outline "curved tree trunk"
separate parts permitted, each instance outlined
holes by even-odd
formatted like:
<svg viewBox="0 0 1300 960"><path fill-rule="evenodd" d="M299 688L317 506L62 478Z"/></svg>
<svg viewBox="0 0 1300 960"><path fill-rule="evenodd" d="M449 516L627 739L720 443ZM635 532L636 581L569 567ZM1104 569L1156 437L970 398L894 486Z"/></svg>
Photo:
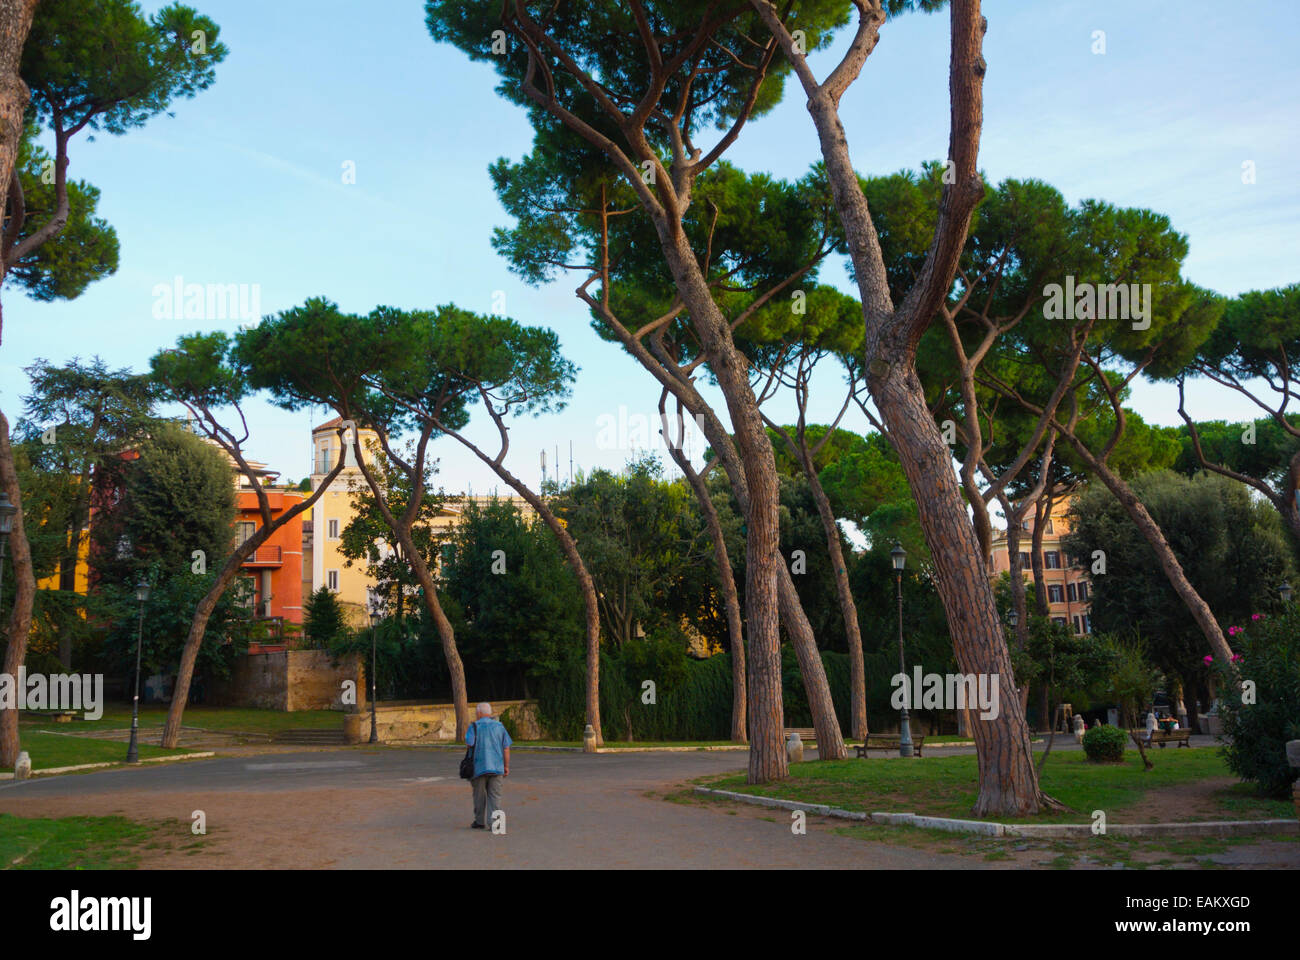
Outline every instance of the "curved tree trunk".
<svg viewBox="0 0 1300 960"><path fill-rule="evenodd" d="M828 499L806 448L800 451L804 472L809 482L822 524L835 577L836 588L847 638L850 662L851 736L864 741L868 733L866 701L864 655L856 606L849 583L840 537L840 532Z"/></svg>
<svg viewBox="0 0 1300 960"><path fill-rule="evenodd" d="M177 747L198 652L205 635L207 624L221 597L236 577L244 561L274 533L312 507L342 470L343 461L340 457L340 462L309 497L267 523L268 513L262 513L263 524L243 543L239 545L227 560L213 585L196 607L182 652L172 696L162 734L161 746L170 749ZM246 474L256 490L261 490L260 482L249 468ZM248 468L237 448L232 457L238 463ZM259 502L266 511L265 496L258 495Z"/></svg>
<svg viewBox="0 0 1300 960"><path fill-rule="evenodd" d="M1036 614L1047 618L1050 614L1046 585L1042 547L1047 518L1051 518L1052 492L1048 489L1035 503L1035 519L1031 539L1031 566L1033 574Z"/></svg>
<svg viewBox="0 0 1300 960"><path fill-rule="evenodd" d="M8 419L0 412L0 484L13 506L17 508L8 540L8 552L15 586L13 606L8 621L6 636L8 641L5 652L3 672L16 680L19 669L25 661L31 625L35 590L35 583L29 544L25 534L22 500L10 442ZM0 709L0 768L14 768L20 748L17 710Z"/></svg>
<svg viewBox="0 0 1300 960"><path fill-rule="evenodd" d="M732 662L733 702L731 722L731 741L738 743L747 743L746 716L746 671L743 626L737 589L719 516L711 498L706 484L679 446L667 434L665 404L667 390L661 394L659 409L665 425L665 439L669 452L683 473L696 496L714 547L714 557L718 570L718 580L728 626Z"/></svg>
<svg viewBox="0 0 1300 960"><path fill-rule="evenodd" d="M748 488L749 500L746 512L746 596L749 649L749 715L750 741L748 783L760 783L786 778L789 770L784 746L777 576L784 567L779 550L779 515L778 482L773 451L748 376L748 363L735 347L728 323L717 305L681 225L658 220L656 227L666 262L704 348L712 372L725 398Z"/></svg>
<svg viewBox="0 0 1300 960"><path fill-rule="evenodd" d="M871 388L916 499L922 527L934 561L936 584L946 613L958 666L963 673L992 675L1008 695L999 697L999 714L993 718L972 717L979 770L979 794L974 811L979 816L1036 814L1041 801L1025 716L1016 690L1013 672L990 580L952 468L950 452L928 411L922 386L911 363L879 363Z"/></svg>
<svg viewBox="0 0 1300 960"><path fill-rule="evenodd" d="M425 606L433 618L440 638L452 685L453 700L457 722L457 741L463 743L471 719L468 705L467 688L464 666L455 641L454 629L438 601L434 582L427 566L416 548L409 529L393 531L407 554L408 562L422 589Z"/></svg>
<svg viewBox="0 0 1300 960"><path fill-rule="evenodd" d="M1070 433L1064 433L1066 438L1087 466L1119 501L1155 554L1170 583L1191 614L1208 642L1216 657L1231 668L1233 653L1220 626L1209 607L1192 585L1159 527L1128 484L1107 465L1096 457L1086 446Z"/></svg>
<svg viewBox="0 0 1300 960"><path fill-rule="evenodd" d="M814 634L793 584L792 577L779 554L777 562L779 614L797 657L816 731L819 759L843 759L847 754ZM721 422L709 407L702 409L704 431L732 485L733 493L742 510L747 511L750 497L744 469ZM780 682L778 647L777 682Z"/></svg>
<svg viewBox="0 0 1300 960"><path fill-rule="evenodd" d="M577 580L584 604L586 624L586 676L585 680L586 722L595 730L597 746L603 745L599 698L600 638L599 601L594 583L572 536L540 497L501 464L490 459L475 446L456 436L486 463L504 481L529 503L545 523L558 542L567 561Z"/></svg>

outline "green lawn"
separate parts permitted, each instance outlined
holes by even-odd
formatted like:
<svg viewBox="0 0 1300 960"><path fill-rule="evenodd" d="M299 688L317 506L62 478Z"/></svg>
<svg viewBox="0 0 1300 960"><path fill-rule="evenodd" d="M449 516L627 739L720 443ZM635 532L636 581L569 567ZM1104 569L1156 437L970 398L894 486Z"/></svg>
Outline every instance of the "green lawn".
<svg viewBox="0 0 1300 960"><path fill-rule="evenodd" d="M791 765L791 778L775 784L747 785L744 774L698 778L695 783L715 788L828 805L854 811L904 812L969 819L977 794L976 756L931 756L923 759L876 758L870 760L814 761ZM1053 813L1034 818L996 818L1010 822L1086 822L1093 810L1104 810L1110 818L1142 800L1149 790L1196 783L1206 779L1232 776L1214 747L1155 751L1153 770L1144 772L1135 752L1127 751L1125 763L1114 765L1089 764L1082 752L1064 752L1050 756L1042 776L1042 790L1079 812ZM1197 819L1257 819L1295 816L1291 803L1256 797L1250 785L1239 784L1214 792L1215 811ZM1176 809L1170 809L1167 820L1188 819Z"/></svg>
<svg viewBox="0 0 1300 960"><path fill-rule="evenodd" d="M23 731L21 735L21 748L30 753L34 771L84 764L107 762L124 762L128 744L119 742L98 740L33 731ZM191 751L183 749L166 749L141 743L139 749L141 759L184 754Z"/></svg>
<svg viewBox="0 0 1300 960"><path fill-rule="evenodd" d="M626 749L664 747L699 748L707 746L734 746L745 747L728 740L715 740L711 741L606 741L602 748L615 749ZM520 749L532 746L562 747L582 749L583 744L581 740L568 741L548 740L525 741L517 740L513 744Z"/></svg>
<svg viewBox="0 0 1300 960"><path fill-rule="evenodd" d="M185 708L183 726L213 731L261 734L268 734L291 729L341 729L344 715L341 711L324 710L288 712L262 709L193 706ZM59 724L37 714L21 714L21 723L44 730L74 733L78 730L126 729L131 726L131 709L129 705L105 705L103 716L97 720L75 719L69 723ZM164 723L167 713L166 706L149 705L140 707L140 727L157 727Z"/></svg>
<svg viewBox="0 0 1300 960"><path fill-rule="evenodd" d="M21 869L127 869L138 867L139 857L144 851L183 843L187 852L198 852L206 837L192 837L186 823L141 823L121 817L75 817L59 819L23 818L0 813L0 870Z"/></svg>

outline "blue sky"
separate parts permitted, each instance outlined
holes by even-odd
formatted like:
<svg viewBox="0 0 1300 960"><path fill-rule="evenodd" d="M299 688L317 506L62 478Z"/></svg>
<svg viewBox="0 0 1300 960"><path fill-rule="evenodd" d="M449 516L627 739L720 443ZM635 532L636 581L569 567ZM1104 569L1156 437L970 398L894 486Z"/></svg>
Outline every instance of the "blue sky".
<svg viewBox="0 0 1300 960"><path fill-rule="evenodd" d="M190 0L219 23L229 53L212 88L127 136L74 141L69 173L102 189L100 213L118 229L122 267L74 302L36 303L7 288L0 365L0 403L12 419L27 384L21 368L39 356L56 362L97 354L113 365L144 369L150 356L183 333L238 323L155 319L153 289L180 276L188 283L257 285L264 314L322 294L359 313L381 304L420 308L450 302L486 313L499 290L513 318L554 328L580 371L573 399L564 413L515 422L511 466L530 483L539 479L539 451L558 448L567 471L570 441L578 467L620 466L632 451L597 442L609 422L628 424L628 438L654 413L659 391L648 373L591 331L569 276L536 290L512 276L488 243L493 227L507 222L486 175L491 160L525 154L532 138L522 113L495 96L493 72L427 37L421 0L276 0ZM1161 211L1191 240L1185 276L1225 294L1295 282L1300 244L1300 68L1294 55L1300 12L1295 0L1237 2L987 0L986 77L981 167L990 180L1036 176L1058 187L1070 202L1089 197ZM862 76L843 100L842 115L856 165L863 173L886 173L944 155L947 139L947 14L903 17L888 24ZM819 157L802 96L793 93L775 112L748 127L728 157L743 168L797 178ZM286 413L257 400L250 404L250 453L296 480L309 471L309 428L333 414ZM449 441L441 442L441 484L449 490L490 491L496 477ZM1152 422L1176 423L1176 395L1168 388L1139 384L1132 404ZM1246 400L1201 389L1188 403L1198 418L1254 416ZM835 377L829 376L814 414L828 419L838 407ZM1242 183L1242 163L1254 163L1255 183ZM823 76L837 52L813 60ZM1092 53L1098 30L1105 32L1105 54ZM355 164L356 184L341 182L348 162ZM844 425L866 430L857 411ZM844 282L837 265L824 278ZM490 443L481 424L470 434Z"/></svg>

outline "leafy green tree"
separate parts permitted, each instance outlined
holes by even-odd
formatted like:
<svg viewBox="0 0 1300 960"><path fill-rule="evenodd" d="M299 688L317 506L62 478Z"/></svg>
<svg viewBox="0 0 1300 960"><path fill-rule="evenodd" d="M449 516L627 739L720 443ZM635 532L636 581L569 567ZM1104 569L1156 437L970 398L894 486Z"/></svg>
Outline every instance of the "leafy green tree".
<svg viewBox="0 0 1300 960"><path fill-rule="evenodd" d="M675 623L665 623L665 615L672 605L666 602L679 585L682 570L706 562L705 534L694 514L691 492L683 484L664 481L657 458L650 456L630 462L622 475L599 469L565 489L555 500L555 512L581 546L598 593L607 637L620 649L640 634Z"/></svg>
<svg viewBox="0 0 1300 960"><path fill-rule="evenodd" d="M440 575L466 661L497 690L506 689L502 684L516 684L524 697L532 696L537 678L556 677L568 667L572 653L582 648L583 628L576 582L546 525L536 518L526 518L514 502L494 498L484 503L471 499L463 501L461 517L446 541Z"/></svg>
<svg viewBox="0 0 1300 960"><path fill-rule="evenodd" d="M186 645L191 606L212 590L218 575L195 562L195 550L208 557L226 554L233 539L236 504L233 471L221 451L178 426L157 427L149 437L114 463L104 463L96 474L97 508L92 526L91 573L92 590L103 594L105 605L115 612L105 638L106 653L117 666L133 665L139 603L134 599L137 582L151 582L154 592L145 606L145 623L153 652L147 663L149 670L176 669ZM225 642L241 635L238 624L249 619L241 584L221 592L210 616L214 641L202 665L223 673L231 653ZM177 686L175 696L188 701L190 689Z"/></svg>
<svg viewBox="0 0 1300 960"><path fill-rule="evenodd" d="M64 669L71 669L72 641L82 630L84 619L77 614L76 575L90 521L94 469L146 437L160 422L153 414L155 391L149 380L126 369L111 369L98 356L87 362L76 359L59 366L39 358L25 369L31 383L30 393L24 396L25 414L17 430L33 472L27 475L40 489L24 485L25 497L36 493L36 499L27 501L27 509L34 522L26 530L33 547L33 563L43 577L57 571L59 597L50 596L51 591L40 590L36 603L55 615L61 631L58 640L59 659ZM55 542L59 543L52 572L42 557ZM37 622L45 619L41 610L34 612Z"/></svg>
<svg viewBox="0 0 1300 960"><path fill-rule="evenodd" d="M246 370L236 358L232 341L224 332L180 336L175 348L161 351L151 359L151 378L162 399L179 404L187 410L193 430L221 450L240 476L242 485L255 495L260 523L252 534L236 544L232 537L203 555L212 558L217 571L207 592L195 606L177 673L176 689L163 730L162 746L174 748L180 736L183 712L188 699L188 688L209 620L224 593L239 575L245 561L275 532L312 507L344 466L341 458L316 491L294 505L274 514L264 477L250 463L244 447L250 437L243 406L253 392Z"/></svg>
<svg viewBox="0 0 1300 960"><path fill-rule="evenodd" d="M1166 536L1188 578L1221 623L1244 623L1252 613L1278 609L1278 584L1295 576L1291 551L1277 513L1233 481L1206 473L1189 478L1163 471L1140 475L1131 481L1134 491ZM1076 556L1091 556L1094 550L1104 550L1106 573L1091 577L1090 617L1096 632L1120 635L1140 635L1147 643L1151 660L1164 674L1183 678L1190 715L1196 715L1194 696L1203 685L1198 672L1202 656L1214 652L1183 602L1171 592L1150 545L1121 504L1105 489L1093 484L1074 499L1071 510L1071 529L1065 540L1066 550Z"/></svg>

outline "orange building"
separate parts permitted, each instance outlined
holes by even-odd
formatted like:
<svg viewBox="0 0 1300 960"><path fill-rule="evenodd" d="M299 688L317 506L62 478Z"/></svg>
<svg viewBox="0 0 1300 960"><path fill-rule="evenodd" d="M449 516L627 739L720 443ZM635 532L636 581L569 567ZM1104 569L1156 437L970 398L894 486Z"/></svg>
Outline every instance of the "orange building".
<svg viewBox="0 0 1300 960"><path fill-rule="evenodd" d="M242 575L251 578L255 589L254 607L257 618L280 618L289 623L299 624L303 623L303 555L303 515L299 514L274 532L242 565ZM237 528L237 543L241 544L253 536L262 523L256 492L244 485L238 491L239 518ZM294 490L267 488L266 492L273 519L277 519L304 500L304 494Z"/></svg>
<svg viewBox="0 0 1300 960"><path fill-rule="evenodd" d="M1042 548L1043 571L1050 617L1055 623L1067 625L1077 634L1092 633L1090 619L1090 582L1085 568L1067 554L1062 540L1069 530L1069 496L1054 504L1043 529ZM1019 546L1022 571L1030 591L1029 599L1032 606L1032 558L1034 519L1031 517L1022 523ZM1006 530L994 531L990 567L995 577L1010 570Z"/></svg>

